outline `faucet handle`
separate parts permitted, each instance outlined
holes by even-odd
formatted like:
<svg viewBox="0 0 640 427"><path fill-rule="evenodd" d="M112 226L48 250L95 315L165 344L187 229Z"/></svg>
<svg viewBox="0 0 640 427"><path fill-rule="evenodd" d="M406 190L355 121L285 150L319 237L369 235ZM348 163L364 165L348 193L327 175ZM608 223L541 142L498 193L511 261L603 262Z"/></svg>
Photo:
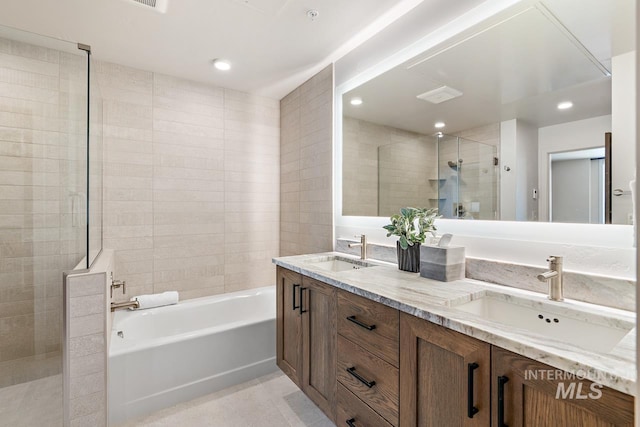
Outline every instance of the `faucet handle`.
<svg viewBox="0 0 640 427"><path fill-rule="evenodd" d="M122 288L122 290L123 296L126 292L126 281L122 280L113 280L112 278L110 287L111 299L113 296L113 289L116 288Z"/></svg>
<svg viewBox="0 0 640 427"><path fill-rule="evenodd" d="M563 257L561 256L549 256L547 260L549 263L554 264L562 264L563 262Z"/></svg>

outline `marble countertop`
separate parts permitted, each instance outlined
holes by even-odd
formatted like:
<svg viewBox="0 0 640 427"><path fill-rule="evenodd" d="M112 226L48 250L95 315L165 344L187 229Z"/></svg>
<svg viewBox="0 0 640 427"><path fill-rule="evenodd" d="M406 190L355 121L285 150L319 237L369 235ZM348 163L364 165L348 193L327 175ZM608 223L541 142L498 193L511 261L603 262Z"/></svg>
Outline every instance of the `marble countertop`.
<svg viewBox="0 0 640 427"><path fill-rule="evenodd" d="M630 395L636 395L635 344L636 340L635 313L571 300L552 302L543 294L467 279L445 283L420 277L419 274L400 271L395 264L366 260L371 267L338 272L330 271L318 267L317 261L335 256L355 260L359 259L343 253L331 252L325 253L273 258L275 264L380 303L546 364L569 372ZM455 307L459 304L474 300L486 295L499 295L505 300L524 301L533 306L544 306L545 310L581 320L614 326L632 328L617 345L606 353L581 348L561 340L555 340L543 335L490 320L481 315L469 313Z"/></svg>

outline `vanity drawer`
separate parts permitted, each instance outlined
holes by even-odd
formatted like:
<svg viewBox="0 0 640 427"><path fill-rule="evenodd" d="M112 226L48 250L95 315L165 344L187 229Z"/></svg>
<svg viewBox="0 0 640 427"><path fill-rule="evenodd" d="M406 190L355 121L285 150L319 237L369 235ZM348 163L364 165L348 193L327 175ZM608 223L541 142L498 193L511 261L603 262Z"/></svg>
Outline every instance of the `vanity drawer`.
<svg viewBox="0 0 640 427"><path fill-rule="evenodd" d="M337 371L337 380L351 392L394 426L398 424L399 392L399 370L387 362L375 356L342 336L338 336L337 352L338 356Z"/></svg>
<svg viewBox="0 0 640 427"><path fill-rule="evenodd" d="M399 311L392 308L342 290L338 295L338 333L390 363L395 367L399 367Z"/></svg>
<svg viewBox="0 0 640 427"><path fill-rule="evenodd" d="M358 398L341 384L337 385L337 403L336 426L341 427L350 427L348 420L357 427L393 427L389 423Z"/></svg>

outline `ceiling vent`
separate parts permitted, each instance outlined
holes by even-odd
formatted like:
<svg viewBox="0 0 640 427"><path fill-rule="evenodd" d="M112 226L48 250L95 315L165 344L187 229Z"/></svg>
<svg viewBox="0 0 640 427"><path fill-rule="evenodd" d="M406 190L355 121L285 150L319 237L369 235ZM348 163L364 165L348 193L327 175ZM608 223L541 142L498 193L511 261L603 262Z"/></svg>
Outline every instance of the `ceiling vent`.
<svg viewBox="0 0 640 427"><path fill-rule="evenodd" d="M280 14L285 7L292 0L231 0L234 2L250 8L256 11L272 16L276 16Z"/></svg>
<svg viewBox="0 0 640 427"><path fill-rule="evenodd" d="M438 104L458 97L462 95L462 92L447 86L443 86L424 93L417 96L417 98L434 104Z"/></svg>
<svg viewBox="0 0 640 427"><path fill-rule="evenodd" d="M161 13L166 13L168 0L129 0L137 4L154 10Z"/></svg>

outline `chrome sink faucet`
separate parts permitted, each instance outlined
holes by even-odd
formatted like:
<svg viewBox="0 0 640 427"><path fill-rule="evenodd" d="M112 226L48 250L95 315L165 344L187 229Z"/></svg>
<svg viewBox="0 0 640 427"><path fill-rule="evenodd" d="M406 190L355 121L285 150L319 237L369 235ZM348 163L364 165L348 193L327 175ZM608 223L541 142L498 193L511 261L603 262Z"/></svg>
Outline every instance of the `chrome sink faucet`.
<svg viewBox="0 0 640 427"><path fill-rule="evenodd" d="M360 258L363 260L367 259L367 242L366 235L363 234L359 236L354 236L356 237L360 237L360 243L352 243L348 244L349 248L361 246L361 253Z"/></svg>
<svg viewBox="0 0 640 427"><path fill-rule="evenodd" d="M563 257L559 256L550 256L547 260L549 263L549 271L542 273L537 276L538 280L548 283L548 299L555 301L563 301Z"/></svg>

